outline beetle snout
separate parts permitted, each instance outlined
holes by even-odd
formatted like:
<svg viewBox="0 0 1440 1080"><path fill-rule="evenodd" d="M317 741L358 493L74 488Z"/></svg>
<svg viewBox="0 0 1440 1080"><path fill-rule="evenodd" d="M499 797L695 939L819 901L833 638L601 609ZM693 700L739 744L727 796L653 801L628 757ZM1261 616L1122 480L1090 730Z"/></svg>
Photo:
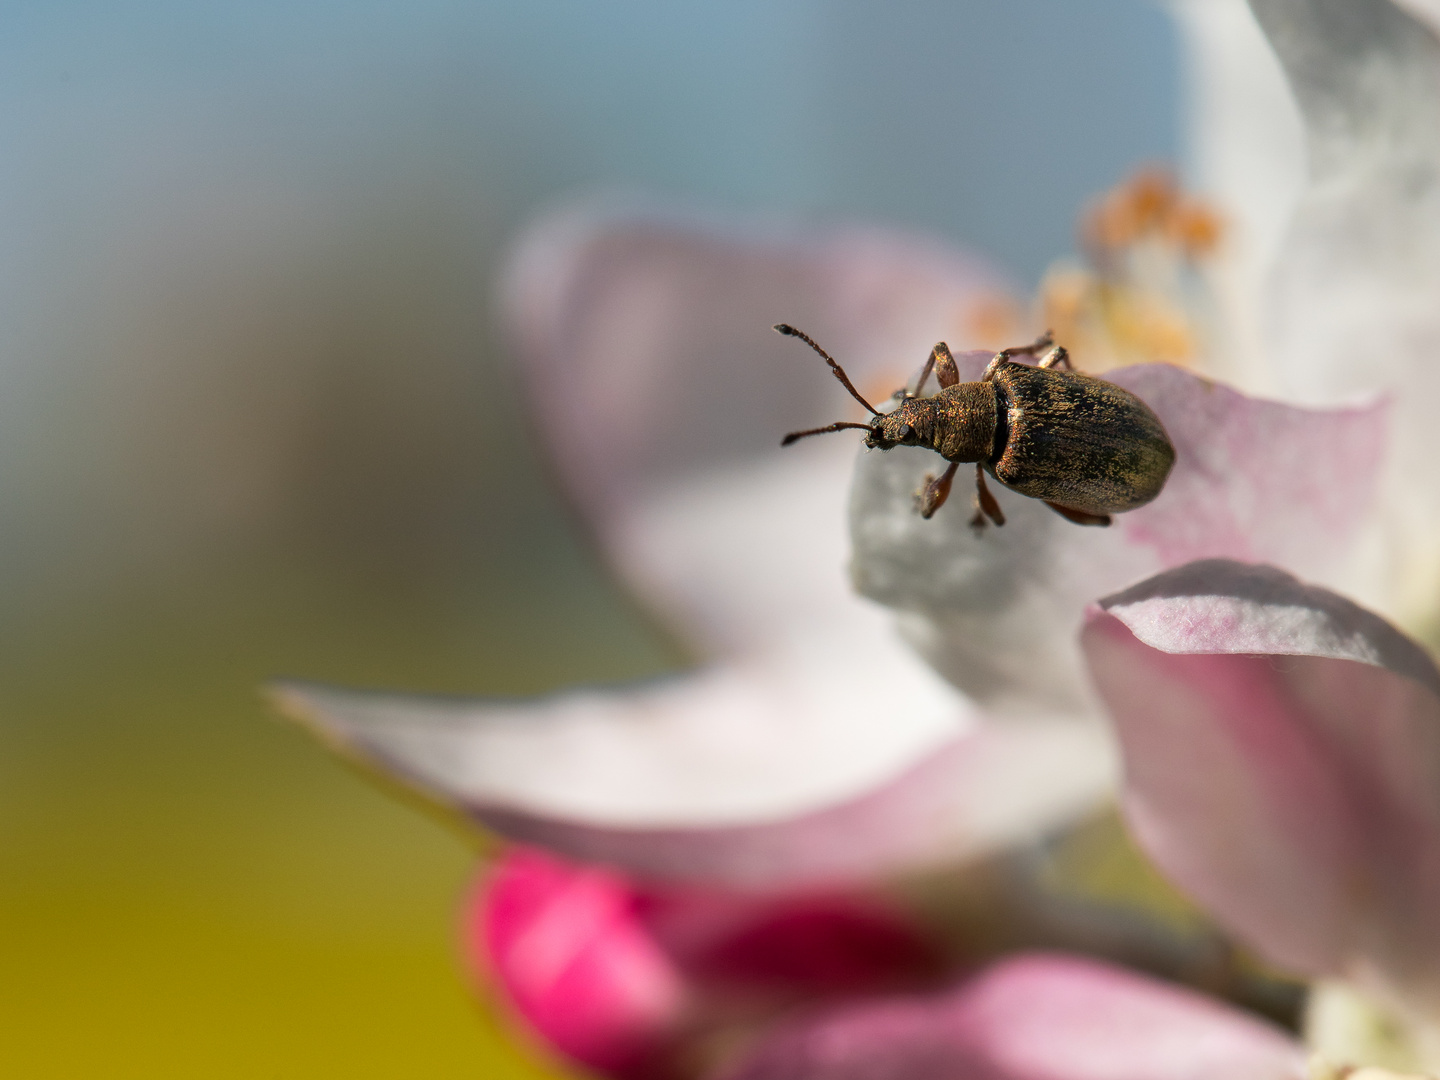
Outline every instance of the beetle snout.
<svg viewBox="0 0 1440 1080"><path fill-rule="evenodd" d="M915 422L916 418L908 407L903 409L877 417L870 426L865 442L868 448L887 450L898 445L920 445L921 438Z"/></svg>

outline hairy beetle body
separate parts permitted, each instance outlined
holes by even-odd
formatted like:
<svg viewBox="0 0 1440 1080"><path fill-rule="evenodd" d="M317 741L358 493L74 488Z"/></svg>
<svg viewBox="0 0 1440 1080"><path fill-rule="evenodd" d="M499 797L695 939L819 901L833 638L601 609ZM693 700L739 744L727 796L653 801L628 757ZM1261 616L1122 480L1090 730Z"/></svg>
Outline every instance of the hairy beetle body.
<svg viewBox="0 0 1440 1080"><path fill-rule="evenodd" d="M1096 515L1128 511L1152 501L1162 490L1176 455L1159 419L1139 398L1118 386L1084 374L1045 369L1007 361L996 370L991 381L1005 417L1003 447L985 462L986 470L1001 483L1024 495Z"/></svg>
<svg viewBox="0 0 1440 1080"><path fill-rule="evenodd" d="M783 324L778 331L802 338L824 357L850 393L871 411L873 419L867 424L843 422L786 436L785 444L805 436L847 428L863 428L867 447L886 450L902 444L933 449L951 464L941 477L931 477L916 497L922 514L928 518L946 501L958 464L977 463L977 511L972 523L981 528L987 519L1001 526L1005 517L984 483L984 471L1015 492L1044 501L1068 520L1087 525L1109 525L1110 514L1132 510L1153 500L1163 490L1176 454L1159 418L1138 397L1111 383L1072 370L1064 348L1053 348L1048 333L1031 345L1001 351L991 362L980 381L962 383L946 344L937 343L914 392L906 391L896 409L882 414L861 397L836 363L808 337ZM918 396L933 369L942 387L932 398ZM1036 353L1050 349L1038 365L1017 363L1011 356Z"/></svg>

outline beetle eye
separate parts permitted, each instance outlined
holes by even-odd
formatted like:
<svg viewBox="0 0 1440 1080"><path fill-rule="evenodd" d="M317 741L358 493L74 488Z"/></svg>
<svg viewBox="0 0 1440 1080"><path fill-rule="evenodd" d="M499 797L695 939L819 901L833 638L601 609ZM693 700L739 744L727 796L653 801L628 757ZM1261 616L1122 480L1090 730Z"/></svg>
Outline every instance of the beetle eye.
<svg viewBox="0 0 1440 1080"><path fill-rule="evenodd" d="M913 436L913 428L908 424L900 424L896 430L897 437L903 440Z"/></svg>

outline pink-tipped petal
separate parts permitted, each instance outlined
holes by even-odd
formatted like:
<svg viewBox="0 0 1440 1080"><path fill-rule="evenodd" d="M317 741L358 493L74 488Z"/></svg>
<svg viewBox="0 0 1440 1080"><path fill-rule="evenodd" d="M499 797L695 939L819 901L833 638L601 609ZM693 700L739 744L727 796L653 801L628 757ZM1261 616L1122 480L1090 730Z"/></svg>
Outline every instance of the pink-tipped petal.
<svg viewBox="0 0 1440 1080"><path fill-rule="evenodd" d="M1060 955L1034 954L1002 961L946 997L900 998L853 1006L820 1019L786 1029L766 1041L743 1062L723 1073L724 1080L1147 1080L1293 1080L1304 1074L1300 1048L1279 1030L1198 994L1096 961Z"/></svg>
<svg viewBox="0 0 1440 1080"><path fill-rule="evenodd" d="M499 704L375 694L295 684L278 688L278 703L343 753L389 773L504 835L587 861L611 864L643 878L720 883L765 891L807 883L851 881L979 856L1088 810L1113 784L1112 750L1100 731L1068 722L999 728L988 726L941 741L915 762L886 774L834 771L859 761L829 752L853 753L868 735L858 726L851 746L837 746L842 715L823 707L852 693L854 684L815 688L759 684L744 698L715 687L680 679L672 685L565 698L511 709ZM871 703L886 700L883 686L857 703L857 717L881 735L889 718ZM819 705L812 727L795 727L805 708Z"/></svg>
<svg viewBox="0 0 1440 1080"><path fill-rule="evenodd" d="M568 865L536 851L513 852L493 869L467 912L469 953L488 978L503 991L513 1008L536 1033L568 1058L612 1076L643 1077L652 1074L679 1027L686 1008L686 990L682 974L654 941L639 917L637 897L621 877L596 868Z"/></svg>
<svg viewBox="0 0 1440 1080"><path fill-rule="evenodd" d="M962 473L950 502L927 522L913 511L913 494L938 460L930 451L902 448L861 458L851 495L852 573L859 591L902 612L902 629L939 672L992 709L1027 712L1091 709L1076 638L1087 603L1128 583L1195 558L1220 557L1281 562L1318 576L1342 566L1373 497L1385 444L1387 407L1379 403L1363 408L1317 411L1257 400L1172 367L1147 364L1108 373L1106 378L1138 394L1163 421L1178 455L1166 487L1153 503L1117 517L1109 529L1082 528L1062 519L1045 506L992 484L1008 524L976 536L970 527L972 482ZM981 358L962 358L962 378L974 377Z"/></svg>
<svg viewBox="0 0 1440 1080"><path fill-rule="evenodd" d="M1083 646L1097 687L1113 713L1125 763L1124 805L1138 839L1165 872L1264 957L1303 975L1353 977L1440 1004L1440 675L1424 651L1381 619L1326 590L1303 585L1279 570L1214 560L1175 569L1100 602L1083 633Z"/></svg>

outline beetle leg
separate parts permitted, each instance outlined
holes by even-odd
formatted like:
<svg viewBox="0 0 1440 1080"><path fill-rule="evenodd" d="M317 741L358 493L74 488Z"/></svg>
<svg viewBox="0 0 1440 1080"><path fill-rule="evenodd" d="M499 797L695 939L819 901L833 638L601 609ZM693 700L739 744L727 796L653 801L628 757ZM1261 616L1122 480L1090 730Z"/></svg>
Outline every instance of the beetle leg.
<svg viewBox="0 0 1440 1080"><path fill-rule="evenodd" d="M937 380L942 389L955 385L959 382L958 370L952 355L946 343L942 341L936 344L932 350L932 354Z"/></svg>
<svg viewBox="0 0 1440 1080"><path fill-rule="evenodd" d="M1009 359L1016 356L1027 355L1034 356L1050 348L1054 343L1053 332L1047 329L1043 334L1034 341L1027 345L1007 347L996 354L996 358Z"/></svg>
<svg viewBox="0 0 1440 1080"><path fill-rule="evenodd" d="M1080 525L1105 527L1110 525L1112 520L1110 515L1102 514L1095 514L1068 507L1046 500L1046 505L1066 519Z"/></svg>
<svg viewBox="0 0 1440 1080"><path fill-rule="evenodd" d="M995 372L1003 363L1008 362L1013 356L1028 355L1035 355L1053 346L1053 333L1048 330L1029 345L1008 347L998 352L987 366L981 378L982 382L991 381Z"/></svg>
<svg viewBox="0 0 1440 1080"><path fill-rule="evenodd" d="M1030 345L1010 347L1001 351L1001 355L1007 358L1019 355L1035 355L1048 349L1054 344L1053 332L1048 329Z"/></svg>
<svg viewBox="0 0 1440 1080"><path fill-rule="evenodd" d="M923 369L913 392L908 389L904 391L904 396L908 398L920 396L935 364L936 352L933 348L931 353Z"/></svg>
<svg viewBox="0 0 1440 1080"><path fill-rule="evenodd" d="M940 477L927 477L926 485L917 493L917 508L923 518L928 519L944 504L949 495L954 477L958 468L958 463L951 463Z"/></svg>
<svg viewBox="0 0 1440 1080"><path fill-rule="evenodd" d="M934 346L913 392L905 396L917 397L921 394L930 374L933 370L942 389L954 385L959 381L958 370L947 344L942 341Z"/></svg>
<svg viewBox="0 0 1440 1080"><path fill-rule="evenodd" d="M987 517L997 526L1003 526L1006 520L1001 508L988 488L984 476L983 467L977 462L976 469L976 480L977 486L976 501L977 507L975 515L970 524L977 532L985 527Z"/></svg>
<svg viewBox="0 0 1440 1080"><path fill-rule="evenodd" d="M1063 366L1068 371L1075 371L1074 367L1069 357L1068 350L1061 346L1056 346L1039 362L1038 366L1043 369L1051 369Z"/></svg>

